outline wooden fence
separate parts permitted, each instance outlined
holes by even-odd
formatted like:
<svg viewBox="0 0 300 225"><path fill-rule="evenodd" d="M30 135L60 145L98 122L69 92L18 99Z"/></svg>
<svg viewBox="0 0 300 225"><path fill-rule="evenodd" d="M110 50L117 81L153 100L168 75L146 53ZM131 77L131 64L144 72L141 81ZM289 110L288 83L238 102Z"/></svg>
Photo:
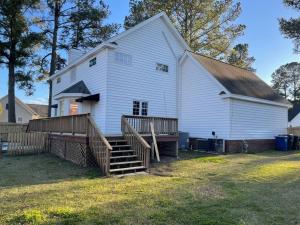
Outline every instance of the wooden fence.
<svg viewBox="0 0 300 225"><path fill-rule="evenodd" d="M292 134L298 136L300 136L300 127L289 127L288 130L288 134Z"/></svg>
<svg viewBox="0 0 300 225"><path fill-rule="evenodd" d="M0 140L3 141L7 141L8 138L8 134L11 133L24 132L26 130L27 126L27 124L23 124L9 123L0 123Z"/></svg>
<svg viewBox="0 0 300 225"><path fill-rule="evenodd" d="M48 151L48 134L45 133L35 132L28 133L24 132L18 132L14 133L9 133L8 136L8 154L11 155L20 155L33 154L37 154Z"/></svg>

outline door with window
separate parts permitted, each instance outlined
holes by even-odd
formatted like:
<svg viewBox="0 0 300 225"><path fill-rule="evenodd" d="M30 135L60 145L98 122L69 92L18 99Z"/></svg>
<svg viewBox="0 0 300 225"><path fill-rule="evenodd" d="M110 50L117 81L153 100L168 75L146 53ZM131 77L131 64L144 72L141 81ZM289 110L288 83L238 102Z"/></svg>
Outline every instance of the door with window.
<svg viewBox="0 0 300 225"><path fill-rule="evenodd" d="M137 115L146 116L148 115L148 103L149 102L145 101L134 100L133 103L133 107L132 111L133 115Z"/></svg>

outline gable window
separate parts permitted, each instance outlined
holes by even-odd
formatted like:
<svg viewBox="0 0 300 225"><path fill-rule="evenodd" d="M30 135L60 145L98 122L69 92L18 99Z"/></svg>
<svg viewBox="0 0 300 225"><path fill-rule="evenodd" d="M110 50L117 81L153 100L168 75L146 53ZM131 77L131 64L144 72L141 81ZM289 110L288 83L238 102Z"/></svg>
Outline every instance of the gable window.
<svg viewBox="0 0 300 225"><path fill-rule="evenodd" d="M122 65L132 65L132 56L124 53L119 52L115 52L115 62Z"/></svg>
<svg viewBox="0 0 300 225"><path fill-rule="evenodd" d="M163 64L159 63L156 63L156 71L159 71L168 73L169 68L168 65Z"/></svg>
<svg viewBox="0 0 300 225"><path fill-rule="evenodd" d="M148 102L140 101L133 101L133 115L138 115L147 116L148 114Z"/></svg>
<svg viewBox="0 0 300 225"><path fill-rule="evenodd" d="M56 80L57 85L59 83L61 83L61 77L58 77Z"/></svg>
<svg viewBox="0 0 300 225"><path fill-rule="evenodd" d="M96 59L96 57L92 59L89 61L89 67L91 67L97 64L95 63L97 62Z"/></svg>

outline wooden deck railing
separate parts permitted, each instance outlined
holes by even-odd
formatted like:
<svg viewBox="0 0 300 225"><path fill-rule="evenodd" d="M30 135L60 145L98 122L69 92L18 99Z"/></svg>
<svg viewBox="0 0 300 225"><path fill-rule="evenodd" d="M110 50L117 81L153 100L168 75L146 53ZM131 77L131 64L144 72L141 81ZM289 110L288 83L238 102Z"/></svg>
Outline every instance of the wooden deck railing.
<svg viewBox="0 0 300 225"><path fill-rule="evenodd" d="M142 116L138 116L124 115L124 118L126 118L128 122L139 134L146 135L150 135L151 133L150 122L153 122L155 134L158 135L178 135L178 119L176 118L155 117Z"/></svg>
<svg viewBox="0 0 300 225"><path fill-rule="evenodd" d="M96 160L98 165L102 171L105 175L109 175L110 163L110 152L112 149L111 145L109 143L105 137L102 133L97 127L95 123L91 117L88 117L88 133L87 133L89 140L89 146Z"/></svg>
<svg viewBox="0 0 300 225"><path fill-rule="evenodd" d="M28 126L28 131L33 131L53 133L61 133L82 134L87 134L88 126L88 120L89 114L81 114L77 115L65 116L57 117L45 118L33 120L30 120Z"/></svg>
<svg viewBox="0 0 300 225"><path fill-rule="evenodd" d="M122 116L121 122L122 132L125 139L127 140L128 144L130 144L135 152L138 156L139 159L143 162L143 166L148 169L149 168L150 160L150 148L151 148L147 142L144 139L130 124L125 116Z"/></svg>
<svg viewBox="0 0 300 225"><path fill-rule="evenodd" d="M95 123L89 114L80 114L78 115L65 116L59 117L55 117L32 120L29 123L27 130L31 132L34 131L38 132L55 133L79 134L86 135L88 139L89 146L96 160L98 165L104 174L109 175L110 157L110 152L112 148L108 141L102 133L97 127Z"/></svg>

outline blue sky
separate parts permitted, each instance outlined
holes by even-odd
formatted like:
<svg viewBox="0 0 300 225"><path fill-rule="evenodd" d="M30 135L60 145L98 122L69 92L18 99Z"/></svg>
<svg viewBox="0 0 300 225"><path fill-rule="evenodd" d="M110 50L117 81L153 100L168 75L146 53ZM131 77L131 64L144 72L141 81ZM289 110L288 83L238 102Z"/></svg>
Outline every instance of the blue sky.
<svg viewBox="0 0 300 225"><path fill-rule="evenodd" d="M300 55L293 54L293 45L290 40L283 38L279 30L278 22L278 18L283 17L287 18L300 16L300 13L288 8L283 5L282 0L241 0L243 11L237 22L244 24L247 26L244 36L238 39L237 42L244 43L248 43L250 47L250 54L256 58L256 61L254 66L257 70L257 74L264 80L269 83L270 81L272 72L281 65L293 61L299 61ZM106 0L110 7L112 13L108 21L109 22L123 23L124 18L129 12L128 0ZM22 90L16 90L16 96L26 102L37 103L47 103L48 87L46 84L36 84L36 90L33 96L27 97ZM0 70L0 97L7 94L7 70L2 67Z"/></svg>

